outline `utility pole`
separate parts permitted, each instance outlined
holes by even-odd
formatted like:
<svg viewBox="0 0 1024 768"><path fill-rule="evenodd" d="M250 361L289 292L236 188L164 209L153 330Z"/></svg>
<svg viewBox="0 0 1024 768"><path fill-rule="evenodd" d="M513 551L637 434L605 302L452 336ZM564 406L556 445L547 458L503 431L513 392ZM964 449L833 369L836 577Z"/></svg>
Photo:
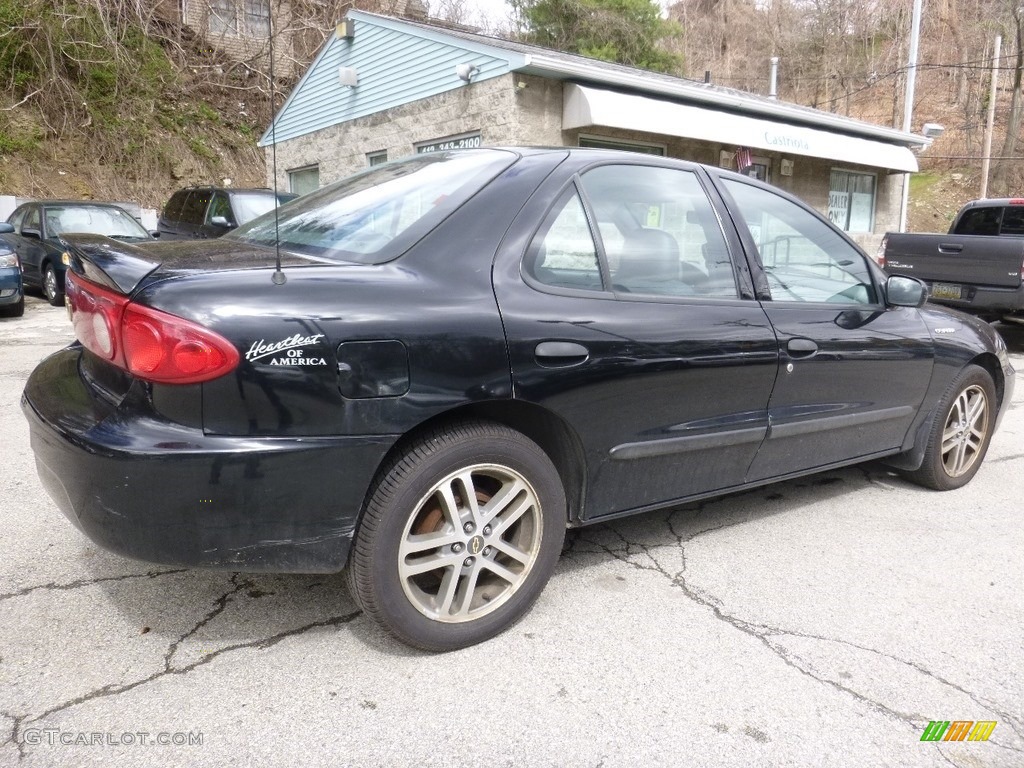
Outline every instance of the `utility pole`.
<svg viewBox="0 0 1024 768"><path fill-rule="evenodd" d="M914 0L911 35L908 59L908 67L905 96L903 131L909 133L911 129L914 94L916 82L916 71L920 30L922 0ZM907 214L909 199L909 191L910 173L904 174L899 231L906 232Z"/></svg>
<svg viewBox="0 0 1024 768"><path fill-rule="evenodd" d="M987 120L983 149L981 190L979 197L983 199L987 198L987 194L990 168L992 139L999 70L999 63L1001 51L1001 35L997 35L995 41L990 80L990 90Z"/></svg>

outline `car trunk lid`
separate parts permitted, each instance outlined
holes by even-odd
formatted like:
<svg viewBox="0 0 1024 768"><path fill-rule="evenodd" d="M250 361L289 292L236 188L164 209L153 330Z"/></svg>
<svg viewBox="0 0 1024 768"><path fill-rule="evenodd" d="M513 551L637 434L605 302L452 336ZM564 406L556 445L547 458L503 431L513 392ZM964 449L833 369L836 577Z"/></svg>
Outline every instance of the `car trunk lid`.
<svg viewBox="0 0 1024 768"><path fill-rule="evenodd" d="M276 267L278 255L273 248L226 239L135 244L97 235L74 235L64 238L71 256L71 269L95 283L129 296L146 282L190 273L245 269L268 269ZM283 268L323 263L315 258L283 251L280 255L280 263Z"/></svg>

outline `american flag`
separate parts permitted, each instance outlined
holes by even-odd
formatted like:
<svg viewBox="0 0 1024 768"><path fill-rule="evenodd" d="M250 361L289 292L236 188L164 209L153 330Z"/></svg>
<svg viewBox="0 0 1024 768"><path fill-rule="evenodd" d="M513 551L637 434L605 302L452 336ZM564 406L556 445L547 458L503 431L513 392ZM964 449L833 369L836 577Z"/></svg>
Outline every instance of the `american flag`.
<svg viewBox="0 0 1024 768"><path fill-rule="evenodd" d="M750 149L745 147L737 147L735 151L735 157L738 171L742 172L753 164L752 153Z"/></svg>

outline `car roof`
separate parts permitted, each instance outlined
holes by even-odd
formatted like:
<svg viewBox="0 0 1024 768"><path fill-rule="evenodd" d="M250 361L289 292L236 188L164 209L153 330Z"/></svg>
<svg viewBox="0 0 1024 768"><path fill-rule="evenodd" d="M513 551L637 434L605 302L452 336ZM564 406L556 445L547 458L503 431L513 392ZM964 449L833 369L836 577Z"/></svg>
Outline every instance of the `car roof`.
<svg viewBox="0 0 1024 768"><path fill-rule="evenodd" d="M29 205L52 206L60 206L64 207L73 206L103 207L114 208L125 211L124 207L115 203L86 200L67 200L57 199L55 200L36 200L25 203L18 207L21 208Z"/></svg>
<svg viewBox="0 0 1024 768"><path fill-rule="evenodd" d="M225 187L206 185L200 185L181 188L175 192L192 191L221 191L229 193L239 192L244 193L273 193L274 190L267 188L247 188Z"/></svg>

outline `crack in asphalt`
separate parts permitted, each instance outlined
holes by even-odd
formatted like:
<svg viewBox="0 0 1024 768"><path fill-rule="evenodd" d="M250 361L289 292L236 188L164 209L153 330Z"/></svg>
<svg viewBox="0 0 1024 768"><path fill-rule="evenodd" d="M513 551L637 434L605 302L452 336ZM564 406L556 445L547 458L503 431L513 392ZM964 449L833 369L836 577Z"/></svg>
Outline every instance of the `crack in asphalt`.
<svg viewBox="0 0 1024 768"><path fill-rule="evenodd" d="M69 591L97 584L145 578L155 578L160 576L187 572L190 569L174 569L170 570L152 570L144 573L128 574L119 576L103 577L92 579L83 579L65 583L53 582L26 587L16 591L7 593L0 593L0 602L10 599L27 595L39 590L54 591Z"/></svg>
<svg viewBox="0 0 1024 768"><path fill-rule="evenodd" d="M1018 461L1024 458L1024 453L1020 453L1022 454L1017 454L995 458L986 458L986 463L1002 463L1010 461Z"/></svg>
<svg viewBox="0 0 1024 768"><path fill-rule="evenodd" d="M19 761L27 756L26 746L19 737L25 724L38 722L54 714L84 703L124 693L171 675L185 675L225 654L240 650L263 650L274 646L286 639L320 628L341 626L350 622L362 614L360 610L312 622L260 639L232 644L206 654L200 659L181 667L173 666L174 656L183 643L224 612L234 596L240 592L253 587L254 583L236 573L231 576L232 587L214 601L214 607L190 629L169 645L163 659L163 669L145 677L128 683L109 684L54 706L38 714L16 716L9 713L0 713L14 721L14 725L8 737L0 743L1 747L13 742L19 751Z"/></svg>
<svg viewBox="0 0 1024 768"><path fill-rule="evenodd" d="M686 535L676 529L674 517L683 512L690 514L692 509L669 512L665 520L668 530L676 540L675 544L659 544L651 546L642 542L631 541L616 527L609 525L604 529L622 541L622 547L613 547L590 538L582 530L565 554L570 557L587 552L577 546L579 542L585 542L616 559L639 570L654 572L664 577L692 601L711 610L715 618L756 639L788 666L808 677L848 695L873 710L917 729L932 718L918 713L903 712L874 700L843 684L818 674L799 664L777 639L788 636L842 645L892 660L913 669L940 684L961 693L984 709L997 715L1018 738L1024 739L1024 722L999 709L997 705L912 661L844 640L788 630L742 619L723 610L721 599L687 582L686 545L702 535L741 524L748 520L737 520L703 528ZM678 549L681 569L672 574L651 552L666 548ZM1024 749L1004 744L995 744L1004 749L1024 755ZM650 565L630 559L639 553L650 561ZM695 511L703 512L702 506Z"/></svg>

